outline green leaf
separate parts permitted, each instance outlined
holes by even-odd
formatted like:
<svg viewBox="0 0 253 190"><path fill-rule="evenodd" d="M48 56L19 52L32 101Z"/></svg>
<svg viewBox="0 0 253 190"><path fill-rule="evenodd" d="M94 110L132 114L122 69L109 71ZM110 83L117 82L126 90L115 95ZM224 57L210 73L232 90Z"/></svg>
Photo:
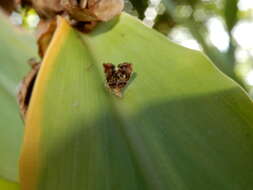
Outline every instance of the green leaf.
<svg viewBox="0 0 253 190"><path fill-rule="evenodd" d="M238 19L237 14L238 10L237 3L238 5L238 0L225 0L225 6L224 11L226 24L229 32L231 32L231 31L236 23Z"/></svg>
<svg viewBox="0 0 253 190"><path fill-rule="evenodd" d="M20 118L17 103L16 96L18 85L25 74L28 70L28 66L26 64L27 60L36 54L35 40L32 37L32 36L16 28L16 29L8 22L11 22L0 13L0 24L1 28L0 33L0 58L1 62L0 67L0 129L0 176L13 181L17 181L18 177L18 163L21 141L22 143L23 129L23 123Z"/></svg>
<svg viewBox="0 0 253 190"><path fill-rule="evenodd" d="M81 34L73 30L62 20L49 47L36 83L26 121L26 130L21 160L21 185L24 190L67 190L71 189L102 190L163 190L167 189L180 190L210 190L253 189L253 165L253 107L252 102L245 92L234 82L219 71L202 53L184 48L169 41L166 37L147 27L137 20L123 13L119 18L107 23L101 23L91 34ZM128 62L133 64L134 74L130 83L125 90L122 98L116 97L104 85L105 78L102 65L105 62L117 63Z"/></svg>
<svg viewBox="0 0 253 190"><path fill-rule="evenodd" d="M138 11L139 17L141 19L142 19L146 16L144 14L148 6L148 2L150 1L146 0L129 0L137 11Z"/></svg>
<svg viewBox="0 0 253 190"><path fill-rule="evenodd" d="M3 190L19 190L20 189L18 184L16 183L10 182L4 179L1 179L0 177L0 189Z"/></svg>

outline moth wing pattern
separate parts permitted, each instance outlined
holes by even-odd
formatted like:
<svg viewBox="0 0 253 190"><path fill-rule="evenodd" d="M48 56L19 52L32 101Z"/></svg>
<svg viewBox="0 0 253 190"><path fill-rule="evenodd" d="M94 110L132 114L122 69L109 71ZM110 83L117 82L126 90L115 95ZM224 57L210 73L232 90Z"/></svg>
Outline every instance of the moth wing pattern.
<svg viewBox="0 0 253 190"><path fill-rule="evenodd" d="M104 70L105 75L106 73L106 78L108 81L108 78L112 77L115 72L115 66L113 64L109 63L105 63L103 64Z"/></svg>
<svg viewBox="0 0 253 190"><path fill-rule="evenodd" d="M117 96L121 97L122 95L121 91L127 84L132 75L133 67L131 63L125 63L127 62L123 63L122 63L117 66L117 70L116 68L113 64L109 63L107 63L103 64L105 76L106 76L106 86L111 89L112 92Z"/></svg>
<svg viewBox="0 0 253 190"><path fill-rule="evenodd" d="M129 80L131 76L133 69L133 67L131 63L122 63L118 65L118 71L122 76L124 78L127 80Z"/></svg>

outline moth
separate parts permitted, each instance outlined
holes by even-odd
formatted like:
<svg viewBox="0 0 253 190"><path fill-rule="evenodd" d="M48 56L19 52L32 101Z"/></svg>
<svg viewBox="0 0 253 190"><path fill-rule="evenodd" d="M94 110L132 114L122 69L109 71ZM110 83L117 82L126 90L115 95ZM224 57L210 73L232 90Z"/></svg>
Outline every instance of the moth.
<svg viewBox="0 0 253 190"><path fill-rule="evenodd" d="M106 79L106 85L113 93L114 94L119 97L122 97L122 91L126 86L128 82L131 77L133 71L133 67L131 63L122 63L117 66L117 69L116 66L110 63L104 63L103 66Z"/></svg>

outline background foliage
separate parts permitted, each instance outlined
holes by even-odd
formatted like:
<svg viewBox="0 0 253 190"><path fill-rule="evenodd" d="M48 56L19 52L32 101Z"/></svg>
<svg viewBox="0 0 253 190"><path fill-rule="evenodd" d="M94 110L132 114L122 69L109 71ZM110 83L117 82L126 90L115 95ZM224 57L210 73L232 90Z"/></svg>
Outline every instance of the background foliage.
<svg viewBox="0 0 253 190"><path fill-rule="evenodd" d="M250 39L250 33L253 21L253 4L251 0L160 0L140 1L131 0L133 7L139 13L139 17L142 18L143 13L143 9L138 8L141 1L143 7L145 7L145 3L149 1L149 6L145 11L145 17L143 21L169 37L172 40L185 46L205 52L218 68L238 82L246 89L250 92L252 83L252 74L251 70L252 66L252 57L253 53L252 49L253 45L247 45L251 43L246 41Z"/></svg>

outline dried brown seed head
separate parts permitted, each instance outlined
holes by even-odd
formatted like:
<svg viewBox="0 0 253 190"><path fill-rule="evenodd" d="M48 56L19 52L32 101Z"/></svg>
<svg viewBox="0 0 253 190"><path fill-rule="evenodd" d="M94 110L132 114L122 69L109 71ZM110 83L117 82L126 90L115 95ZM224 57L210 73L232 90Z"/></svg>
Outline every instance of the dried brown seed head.
<svg viewBox="0 0 253 190"><path fill-rule="evenodd" d="M122 11L124 6L124 0L21 0L21 3L24 4L32 5L32 6L38 13L42 18L44 18L48 19L54 17L59 14L64 14L62 13L67 12L70 16L78 21L107 21L111 19Z"/></svg>

